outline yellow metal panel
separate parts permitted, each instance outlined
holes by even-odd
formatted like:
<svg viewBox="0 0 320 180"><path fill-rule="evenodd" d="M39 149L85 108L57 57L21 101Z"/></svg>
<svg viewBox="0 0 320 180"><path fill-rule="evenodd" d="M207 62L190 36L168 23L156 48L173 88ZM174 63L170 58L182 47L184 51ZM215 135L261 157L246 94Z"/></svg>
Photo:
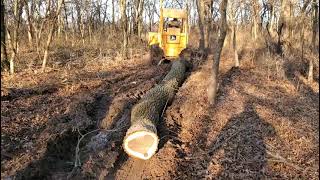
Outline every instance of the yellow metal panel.
<svg viewBox="0 0 320 180"><path fill-rule="evenodd" d="M149 39L148 37L149 41L149 45L159 44L158 35L158 33L156 32L149 32L148 35Z"/></svg>
<svg viewBox="0 0 320 180"><path fill-rule="evenodd" d="M169 34L180 34L181 32L180 33L181 29L179 28L167 28L167 29L166 33Z"/></svg>
<svg viewBox="0 0 320 180"><path fill-rule="evenodd" d="M164 48L164 52L166 57L178 57L181 51L181 48L179 48L179 44L166 44L166 46Z"/></svg>
<svg viewBox="0 0 320 180"><path fill-rule="evenodd" d="M187 11L182 9L173 9L163 8L163 17L174 18L181 18L186 19L187 17Z"/></svg>

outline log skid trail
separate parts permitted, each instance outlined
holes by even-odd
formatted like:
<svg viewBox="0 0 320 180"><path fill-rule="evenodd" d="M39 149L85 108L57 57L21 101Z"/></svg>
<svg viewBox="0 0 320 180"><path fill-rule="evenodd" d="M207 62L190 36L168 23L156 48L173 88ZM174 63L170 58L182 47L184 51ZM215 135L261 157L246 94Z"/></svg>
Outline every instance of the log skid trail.
<svg viewBox="0 0 320 180"><path fill-rule="evenodd" d="M113 171L112 177L116 179L214 179L218 178L225 179L258 179L266 177L273 178L287 178L302 177L313 178L318 174L316 162L308 163L300 159L306 158L304 154L310 154L309 158L317 162L317 145L316 130L319 126L318 121L312 114L318 114L317 102L320 98L316 92L310 98L304 94L291 94L294 87L287 82L270 82L265 86L266 77L256 69L249 65L244 69L232 68L232 62L224 57L222 61L218 99L215 107L209 107L206 97L207 80L209 76L211 62L206 62L191 73L177 93L171 105L167 109L159 129L160 145L159 151L150 160L146 161L130 158L122 159ZM308 106L311 112L289 109L285 107L298 103L302 106ZM298 155L293 155L292 149L298 142L303 144L307 151L298 151ZM302 142L297 139L284 139L293 137L308 138L309 142ZM283 98L283 101L273 102L273 98ZM304 101L297 101L297 96ZM283 90L289 86L289 90ZM305 132L301 132L302 126Z"/></svg>
<svg viewBox="0 0 320 180"><path fill-rule="evenodd" d="M14 118L1 120L4 131L2 146L2 159L2 177L15 176L19 179L45 178L58 179L117 179L123 180L148 179L261 179L265 178L282 179L292 178L312 179L318 177L319 152L318 147L319 110L318 106L319 92L314 91L303 84L298 92L294 83L287 80L268 80L265 72L256 67L248 60L243 61L243 68L232 68L233 60L224 53L221 60L217 104L213 107L208 105L207 90L212 57L208 57L208 61L195 58L192 62L194 66L171 102L167 106L157 127L159 142L158 151L148 160L142 160L130 157L123 151L122 142L130 123L130 113L133 105L150 89L162 80L171 67L167 64L159 66L141 65L133 66L106 77L98 84L87 84L77 89L80 93L66 95L65 86L43 90L28 90L23 97L8 92L1 108L2 116ZM12 105L20 105L39 117L39 121L18 113L21 109L9 112L5 109ZM16 147L3 146L9 141L13 141L13 135L21 139L31 137L25 141L16 140ZM49 107L35 108L34 102L45 99ZM19 120L25 123L15 129L5 129ZM25 131L34 121L39 123L37 129ZM75 167L76 152L77 144L79 144L79 164Z"/></svg>
<svg viewBox="0 0 320 180"><path fill-rule="evenodd" d="M204 180L314 180L319 179L319 82L320 67L319 48L319 0L174 0L0 0L1 40L1 180Z"/></svg>

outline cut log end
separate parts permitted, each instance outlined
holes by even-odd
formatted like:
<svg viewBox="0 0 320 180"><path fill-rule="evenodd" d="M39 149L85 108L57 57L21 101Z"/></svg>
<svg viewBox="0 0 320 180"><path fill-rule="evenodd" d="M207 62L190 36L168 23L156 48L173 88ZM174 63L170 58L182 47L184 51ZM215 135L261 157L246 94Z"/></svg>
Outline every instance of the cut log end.
<svg viewBox="0 0 320 180"><path fill-rule="evenodd" d="M137 131L126 136L124 140L124 148L128 155L141 159L146 160L152 157L155 153L157 151L158 145L159 140L157 135L158 134L147 131Z"/></svg>

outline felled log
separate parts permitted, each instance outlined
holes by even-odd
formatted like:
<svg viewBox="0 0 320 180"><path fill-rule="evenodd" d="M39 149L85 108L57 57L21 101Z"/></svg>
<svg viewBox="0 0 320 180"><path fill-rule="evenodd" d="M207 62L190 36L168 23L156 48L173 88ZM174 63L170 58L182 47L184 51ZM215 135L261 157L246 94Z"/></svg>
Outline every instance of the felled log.
<svg viewBox="0 0 320 180"><path fill-rule="evenodd" d="M128 155L132 156L137 158L146 160L150 158L154 155L158 148L159 139L157 135L157 125L164 109L168 102L170 102L173 98L177 89L181 85L184 80L186 69L186 62L181 59L173 62L171 69L169 72L161 82L153 88L149 90L143 98L132 108L131 115L131 126L128 130L124 139L123 144L124 149Z"/></svg>

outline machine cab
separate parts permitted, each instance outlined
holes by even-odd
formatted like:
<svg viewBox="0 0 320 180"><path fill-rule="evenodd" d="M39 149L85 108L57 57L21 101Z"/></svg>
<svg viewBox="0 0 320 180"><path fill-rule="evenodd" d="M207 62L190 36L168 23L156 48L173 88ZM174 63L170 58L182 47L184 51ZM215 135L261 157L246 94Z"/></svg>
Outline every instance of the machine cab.
<svg viewBox="0 0 320 180"><path fill-rule="evenodd" d="M166 59L171 60L179 57L179 53L187 47L188 39L188 18L187 11L183 9L176 9L160 8L160 18L158 32L149 32L149 45L158 44L163 51Z"/></svg>

